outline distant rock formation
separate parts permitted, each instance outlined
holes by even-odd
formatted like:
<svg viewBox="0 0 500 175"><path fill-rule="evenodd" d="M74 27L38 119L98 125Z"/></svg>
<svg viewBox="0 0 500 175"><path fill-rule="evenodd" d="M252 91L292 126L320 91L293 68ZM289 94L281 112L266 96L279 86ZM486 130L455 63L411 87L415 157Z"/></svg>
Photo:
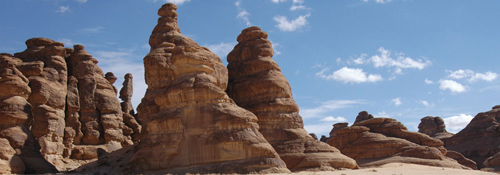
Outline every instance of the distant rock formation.
<svg viewBox="0 0 500 175"><path fill-rule="evenodd" d="M443 140L447 149L456 151L462 154L466 157L476 162L478 169L485 167L484 163L486 159L494 155L500 151L500 109L496 105L492 110L485 112L478 113L470 122L465 128L451 137Z"/></svg>
<svg viewBox="0 0 500 175"><path fill-rule="evenodd" d="M158 12L159 17L158 24L153 31L149 41L151 52L144 58L145 76L148 88L144 97L138 107L138 120L143 126L143 136L139 145L119 150L102 157L93 164L83 167L79 171L86 173L115 173L119 174L140 173L170 173L174 174L195 173L284 173L289 172L284 163L272 147L258 131L257 118L254 114L238 106L224 93L227 86L227 70L218 56L181 34L177 22L177 7L171 3L167 3L160 8Z"/></svg>
<svg viewBox="0 0 500 175"><path fill-rule="evenodd" d="M348 123L342 122L343 123L339 123L333 124L333 128L329 134L329 137L332 137L337 131L342 129L348 127Z"/></svg>
<svg viewBox="0 0 500 175"><path fill-rule="evenodd" d="M120 91L120 94L119 98L121 98L123 102L122 101L121 106L123 113L123 119L125 124L132 129L133 133L131 136L134 142L138 142L140 139L140 135L142 132L142 127L137 121L135 117L136 115L131 101L133 93L133 80L132 82L133 76L129 73L124 76L124 80L122 88Z"/></svg>
<svg viewBox="0 0 500 175"><path fill-rule="evenodd" d="M319 140L316 134L314 133L309 133L309 134L313 139L318 140Z"/></svg>
<svg viewBox="0 0 500 175"><path fill-rule="evenodd" d="M443 167L466 168L450 158L445 157L447 151L443 146L443 142L437 139L434 139L422 133L408 131L406 127L394 119L388 118L376 118L366 119L366 115L357 115L363 118L359 120L350 127L345 127L333 133L327 143L339 149L344 154L356 160L359 166L364 167L378 166L388 163L393 163L397 162L404 163L410 163Z"/></svg>
<svg viewBox="0 0 500 175"><path fill-rule="evenodd" d="M362 111L360 112L359 112L354 123L356 123L366 120L374 118L373 115L370 114L366 111Z"/></svg>
<svg viewBox="0 0 500 175"><path fill-rule="evenodd" d="M47 173L56 173L59 171L44 158L40 152L40 146L32 134L29 129L33 122L32 107L27 100L31 93L31 90L28 85L29 81L16 67L22 64L20 59L16 58L9 54L0 54L0 109L0 138L0 173L12 174ZM40 69L42 68L31 65L23 65L25 69Z"/></svg>
<svg viewBox="0 0 500 175"><path fill-rule="evenodd" d="M442 140L443 139L448 138L453 136L454 134L447 132L446 127L444 120L440 117L436 117L429 116L422 118L420 123L418 127L419 128L418 132L426 134L434 138Z"/></svg>
<svg viewBox="0 0 500 175"><path fill-rule="evenodd" d="M336 168L357 168L356 161L341 154L339 150L310 137L305 129L301 116L299 114L299 109L292 96L291 88L276 62L272 58L273 54L273 50L271 42L267 40L268 34L259 28L254 26L243 30L237 38L238 43L228 55L229 84L227 91L229 96L240 106L254 113L258 118L259 130L274 148L285 162L291 171L312 170L330 170Z"/></svg>

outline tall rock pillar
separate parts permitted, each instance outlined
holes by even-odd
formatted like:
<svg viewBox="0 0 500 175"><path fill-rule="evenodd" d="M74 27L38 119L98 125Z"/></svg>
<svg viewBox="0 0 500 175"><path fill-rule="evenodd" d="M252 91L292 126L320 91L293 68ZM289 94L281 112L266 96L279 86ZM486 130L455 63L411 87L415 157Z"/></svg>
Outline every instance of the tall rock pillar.
<svg viewBox="0 0 500 175"><path fill-rule="evenodd" d="M237 39L238 43L228 56L229 83L227 91L228 95L240 106L254 113L258 118L259 130L277 151L280 156L286 163L288 168L293 171L308 170L330 170L333 168L357 168L356 162L352 159L341 154L339 150L324 143L312 138L303 127L303 122L299 113L299 109L292 96L291 88L276 62L272 58L273 54L273 50L271 42L267 40L268 34L257 27L250 27L243 30Z"/></svg>

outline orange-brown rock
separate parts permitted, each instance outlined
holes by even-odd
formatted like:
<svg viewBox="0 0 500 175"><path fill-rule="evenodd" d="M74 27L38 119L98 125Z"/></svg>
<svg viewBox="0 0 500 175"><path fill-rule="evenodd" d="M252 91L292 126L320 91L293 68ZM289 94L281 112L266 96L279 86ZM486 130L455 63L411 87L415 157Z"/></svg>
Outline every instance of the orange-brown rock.
<svg viewBox="0 0 500 175"><path fill-rule="evenodd" d="M40 151L48 161L54 164L59 164L63 154L64 148L63 140L64 136L65 120L65 110L67 90L67 67L65 59L66 55L66 50L62 43L53 41L45 38L33 38L26 41L27 49L14 55L22 60L24 65L20 65L22 71L28 70L24 73L29 80L29 85L32 92L27 101L33 106L32 113L33 111L34 122L31 131L38 141L41 147Z"/></svg>
<svg viewBox="0 0 500 175"><path fill-rule="evenodd" d="M116 98L117 92L116 88L112 85L117 78L111 73L107 73L105 77L103 71L97 65L97 59L93 58L84 48L82 45L75 45L73 50L68 59L71 75L76 79L69 83L77 82L78 87L72 86L71 99L68 99L68 106L72 106L73 110L68 114L78 113L79 120L81 124L81 130L83 134L80 141L80 136L76 137L79 134L75 134L75 140L74 145L82 145L78 148L84 147L87 144L89 148L84 150L97 150L93 147L104 147L106 151L113 151L122 147L133 144L129 135L132 130L124 124L123 118L123 114L119 100ZM81 150L74 148L70 154L76 153L80 155ZM82 156L75 156L71 155L72 158L78 159ZM89 155L97 155L97 153L89 153ZM89 159L92 157L87 157L83 159ZM96 156L91 158L98 158Z"/></svg>
<svg viewBox="0 0 500 175"><path fill-rule="evenodd" d="M466 157L476 162L478 169L485 167L483 163L488 158L495 155L496 153L500 152L500 124L498 121L500 118L500 108L494 107L492 110L485 112L478 113L465 128L451 137L443 140L447 149L456 151L462 154Z"/></svg>
<svg viewBox="0 0 500 175"><path fill-rule="evenodd" d="M487 158L483 163L484 166L485 167L480 170L484 171L489 171L496 172L500 172L500 152L492 156Z"/></svg>
<svg viewBox="0 0 500 175"><path fill-rule="evenodd" d="M446 126L443 119L439 117L436 117L428 116L423 118L422 118L420 123L418 127L419 128L418 132L426 134L434 138L442 140L443 139L448 138L453 136L454 134L447 132L446 127Z"/></svg>
<svg viewBox="0 0 500 175"><path fill-rule="evenodd" d="M339 149L344 154L356 160L359 166L364 167L377 166L389 163L401 162L443 167L466 168L450 158L445 157L447 151L442 145L444 144L440 140L432 138L422 133L408 131L406 127L394 119L386 118L373 118L358 121L350 127L345 127L333 133L327 143Z"/></svg>
<svg viewBox="0 0 500 175"><path fill-rule="evenodd" d="M366 120L374 118L373 115L370 114L366 111L362 111L360 112L359 112L354 123L356 123Z"/></svg>
<svg viewBox="0 0 500 175"><path fill-rule="evenodd" d="M149 41L151 52L144 58L145 76L148 89L138 108L138 119L143 126L143 137L138 145L125 148L102 157L96 163L81 168L80 171L87 173L104 172L121 174L126 173L143 173L147 174L156 173L256 173L289 172L284 163L273 148L258 131L257 118L254 114L236 105L227 95L225 91L227 84L227 70L218 56L181 34L177 22L177 7L173 4L169 3L162 6L158 12L158 24L154 29Z"/></svg>
<svg viewBox="0 0 500 175"><path fill-rule="evenodd" d="M16 58L9 54L0 54L0 110L0 141L0 174L47 173L55 173L59 171L43 157L40 152L40 145L29 130L30 127L33 122L32 107L27 100L31 93L31 90L28 85L29 80L15 67L22 64L20 59Z"/></svg>
<svg viewBox="0 0 500 175"><path fill-rule="evenodd" d="M237 38L238 43L228 55L229 85L227 91L229 96L240 106L254 113L258 118L259 130L274 148L285 162L288 168L293 171L308 170L330 170L336 168L357 168L356 161L341 154L339 150L324 143L312 138L303 127L304 125L297 105L293 99L290 85L282 73L278 65L272 58L273 54L273 50L271 42L267 40L268 34L259 28L254 26L243 30Z"/></svg>
<svg viewBox="0 0 500 175"><path fill-rule="evenodd" d="M132 135L131 135L134 142L139 141L139 137L142 131L142 127L137 121L135 117L135 114L134 109L131 102L133 91L133 84L132 80L133 78L132 74L128 73L124 76L124 81L122 85L123 85L120 91L120 95L119 98L121 98L123 102L122 101L121 106L123 113L123 118L124 122L128 127L132 129L133 133Z"/></svg>
<svg viewBox="0 0 500 175"><path fill-rule="evenodd" d="M455 151L449 150L447 150L446 158L447 157L449 157L455 160L459 163L470 168L474 170L477 170L477 164L472 160L467 158L460 153Z"/></svg>

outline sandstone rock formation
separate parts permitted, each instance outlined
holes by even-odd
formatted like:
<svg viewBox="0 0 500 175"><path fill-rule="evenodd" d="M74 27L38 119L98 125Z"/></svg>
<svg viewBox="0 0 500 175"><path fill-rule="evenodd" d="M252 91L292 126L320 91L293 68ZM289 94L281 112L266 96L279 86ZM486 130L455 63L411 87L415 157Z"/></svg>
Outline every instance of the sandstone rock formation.
<svg viewBox="0 0 500 175"><path fill-rule="evenodd" d="M58 173L57 169L44 158L40 152L40 146L30 131L29 128L33 122L32 107L27 100L31 93L31 89L27 86L29 81L16 67L22 64L20 59L16 58L9 54L0 54L0 109L0 138L0 173L14 174L35 173ZM25 65L27 70L32 65Z"/></svg>
<svg viewBox="0 0 500 175"><path fill-rule="evenodd" d="M366 111L362 111L360 112L359 112L357 117L356 118L355 123L356 123L366 120L374 118L373 115L370 114Z"/></svg>
<svg viewBox="0 0 500 175"><path fill-rule="evenodd" d="M119 98L121 98L123 102L122 101L121 106L123 113L123 119L126 125L132 129L133 130L132 139L135 143L136 142L140 140L140 135L142 131L142 127L137 121L135 117L135 114L133 106L131 101L133 92L133 84L132 80L133 78L132 74L129 73L124 76L124 80L122 88L120 91L120 95Z"/></svg>
<svg viewBox="0 0 500 175"><path fill-rule="evenodd" d="M79 169L86 173L102 172L117 173L182 173L252 173L289 172L284 163L273 148L258 131L257 118L254 114L236 105L227 95L224 91L227 85L227 70L218 56L181 34L177 22L177 7L173 4L169 3L162 6L158 12L159 17L158 24L154 29L149 41L151 52L144 58L145 76L148 87L146 94L138 108L138 120L143 126L143 137L138 146L125 148L102 157L94 164Z"/></svg>
<svg viewBox="0 0 500 175"><path fill-rule="evenodd" d="M483 162L484 168L480 169L483 171L487 171L500 172L500 152L488 158Z"/></svg>
<svg viewBox="0 0 500 175"><path fill-rule="evenodd" d="M356 162L340 153L340 151L324 143L312 138L303 127L303 122L299 113L299 109L292 96L291 88L276 62L272 58L273 54L273 50L271 42L267 40L268 34L257 27L250 27L243 30L237 38L238 43L228 55L229 84L227 91L229 96L240 106L254 113L258 118L259 130L274 148L285 162L288 168L293 171L308 170L330 170L334 168L357 168Z"/></svg>
<svg viewBox="0 0 500 175"><path fill-rule="evenodd" d="M316 134L314 133L309 133L309 134L313 139L318 140L319 140Z"/></svg>
<svg viewBox="0 0 500 175"><path fill-rule="evenodd" d="M27 48L24 52L16 53L14 56L23 60L23 64L21 70L25 76L29 79L29 85L32 92L27 101L33 106L32 113L33 111L34 122L31 130L41 146L41 152L47 160L57 166L62 158L64 147L63 141L64 137L65 119L65 111L67 88L67 67L65 59L66 55L66 50L62 43L53 41L45 38L33 38L26 41Z"/></svg>
<svg viewBox="0 0 500 175"><path fill-rule="evenodd" d="M356 160L359 166L363 167L378 166L388 163L401 162L443 167L467 168L459 164L453 159L445 157L447 151L443 146L443 142L437 139L434 139L422 133L408 131L406 127L394 119L386 118L372 118L370 119L359 120L350 127L345 127L333 133L327 143L339 149L344 154ZM364 118L367 115L358 115Z"/></svg>
<svg viewBox="0 0 500 175"><path fill-rule="evenodd" d="M443 139L448 138L453 136L454 134L447 132L446 127L446 126L443 119L439 117L436 117L428 116L421 119L421 122L418 127L419 128L418 132L426 134L434 138L439 139Z"/></svg>
<svg viewBox="0 0 500 175"><path fill-rule="evenodd" d="M476 162L478 169L480 169L486 166L482 163L488 158L495 155L496 153L500 152L500 124L498 121L500 118L500 108L493 107L490 111L479 113L475 116L465 128L451 137L443 140L447 149L456 151L462 154L466 157Z"/></svg>
<svg viewBox="0 0 500 175"><path fill-rule="evenodd" d="M449 150L447 150L446 158L447 157L449 157L455 160L459 163L474 170L477 170L477 164L472 160L467 158L460 153L455 151Z"/></svg>
<svg viewBox="0 0 500 175"><path fill-rule="evenodd" d="M348 127L348 123L343 122L341 123L337 123L333 125L333 128L329 134L329 137L332 137L333 136L336 131L337 133L337 131L342 129Z"/></svg>

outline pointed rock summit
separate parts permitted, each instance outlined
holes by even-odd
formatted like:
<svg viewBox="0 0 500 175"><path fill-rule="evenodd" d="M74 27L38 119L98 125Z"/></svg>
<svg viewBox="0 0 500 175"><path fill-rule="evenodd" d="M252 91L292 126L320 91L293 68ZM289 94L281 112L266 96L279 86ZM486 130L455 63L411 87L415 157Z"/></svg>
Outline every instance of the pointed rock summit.
<svg viewBox="0 0 500 175"><path fill-rule="evenodd" d="M109 167L85 172L136 173L170 173L174 174L195 173L284 173L289 171L276 152L258 130L257 117L250 112L236 105L225 92L227 85L227 70L218 56L181 34L177 22L176 5L169 3L162 6L158 12L158 24L154 29L150 38L151 52L144 58L145 76L148 87L146 94L138 108L138 119L143 127L143 135L139 145L134 148L125 149L109 154L98 161L96 167ZM115 166L110 165L111 161Z"/></svg>
<svg viewBox="0 0 500 175"><path fill-rule="evenodd" d="M330 170L334 168L357 168L356 162L352 159L341 154L339 150L313 138L306 131L297 105L293 99L290 85L282 73L278 65L272 58L273 54L273 50L271 42L267 40L268 34L257 27L250 27L243 30L237 38L238 43L228 55L229 85L227 91L230 97L240 106L254 113L258 118L259 130L274 148L285 162L288 168L293 171L310 170Z"/></svg>

